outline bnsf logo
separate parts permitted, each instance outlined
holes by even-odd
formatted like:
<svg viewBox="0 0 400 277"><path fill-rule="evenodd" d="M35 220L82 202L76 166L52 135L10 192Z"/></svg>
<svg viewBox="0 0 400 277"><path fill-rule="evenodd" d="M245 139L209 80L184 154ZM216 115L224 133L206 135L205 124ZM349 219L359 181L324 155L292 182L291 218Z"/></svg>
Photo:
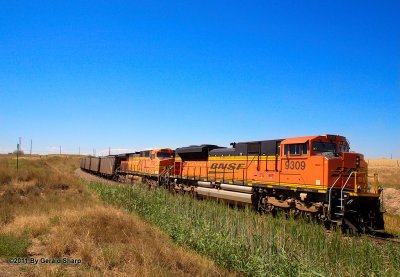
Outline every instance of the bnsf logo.
<svg viewBox="0 0 400 277"><path fill-rule="evenodd" d="M210 169L219 169L236 170L243 169L245 168L245 164L241 163L237 164L238 163L229 163L231 164L225 163L212 163Z"/></svg>

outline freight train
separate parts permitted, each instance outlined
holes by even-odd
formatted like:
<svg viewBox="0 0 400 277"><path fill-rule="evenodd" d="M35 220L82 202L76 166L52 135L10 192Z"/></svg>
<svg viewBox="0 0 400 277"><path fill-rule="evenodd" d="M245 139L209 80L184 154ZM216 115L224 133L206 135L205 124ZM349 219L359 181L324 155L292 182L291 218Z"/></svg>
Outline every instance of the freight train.
<svg viewBox="0 0 400 277"><path fill-rule="evenodd" d="M252 205L258 212L275 214L280 211L295 216L306 216L325 223L326 227L339 226L343 229L363 233L384 229L382 202L382 188L378 185L378 175L368 176L368 166L362 154L351 152L348 140L341 135L320 135L312 136L247 142L231 143L231 147L220 147L216 145L205 144L178 148L174 150L168 148L149 150L104 157L86 157L81 160L81 168L86 171L122 182L130 182L139 181L152 187L161 186L175 192L190 193L201 198L210 198L240 205Z"/></svg>

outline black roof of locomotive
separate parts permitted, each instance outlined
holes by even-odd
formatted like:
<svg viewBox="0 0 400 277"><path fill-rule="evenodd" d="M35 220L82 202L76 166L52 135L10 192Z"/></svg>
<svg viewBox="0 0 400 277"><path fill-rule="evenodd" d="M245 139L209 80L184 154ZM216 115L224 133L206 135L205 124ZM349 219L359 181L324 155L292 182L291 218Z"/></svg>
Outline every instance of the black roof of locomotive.
<svg viewBox="0 0 400 277"><path fill-rule="evenodd" d="M220 148L222 148L216 145L207 144L203 144L201 145L194 145L186 147L176 148L175 152L178 156L182 158L183 161L191 161L189 160L198 161L207 161L210 150Z"/></svg>
<svg viewBox="0 0 400 277"><path fill-rule="evenodd" d="M209 155L212 156L234 156L235 154L235 148L218 148L220 149L215 149L210 151Z"/></svg>
<svg viewBox="0 0 400 277"><path fill-rule="evenodd" d="M211 156L231 156L254 155L279 155L279 147L280 143L284 139L277 139L273 140L269 140L257 141L245 142L233 143L233 148L224 148L211 150L209 154Z"/></svg>
<svg viewBox="0 0 400 277"><path fill-rule="evenodd" d="M198 145L194 145L186 147L177 148L175 152L179 156L184 160L188 161L191 160L201 160L205 161L208 160L208 156L231 156L254 155L279 155L280 144L283 139L275 139L273 140L267 140L257 141L243 142L233 143L233 148L221 147L214 145L206 144Z"/></svg>
<svg viewBox="0 0 400 277"><path fill-rule="evenodd" d="M185 147L181 147L176 149L175 152L180 155L180 154L193 153L201 153L207 151L207 152L213 149L222 148L216 145L207 144L203 144L201 145L194 145Z"/></svg>

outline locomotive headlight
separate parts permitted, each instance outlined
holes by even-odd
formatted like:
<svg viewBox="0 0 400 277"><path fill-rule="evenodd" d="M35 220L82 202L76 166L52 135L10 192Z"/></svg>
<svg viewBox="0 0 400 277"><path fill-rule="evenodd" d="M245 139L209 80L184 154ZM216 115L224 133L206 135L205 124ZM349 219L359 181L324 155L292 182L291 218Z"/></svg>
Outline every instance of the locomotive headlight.
<svg viewBox="0 0 400 277"><path fill-rule="evenodd" d="M357 156L356 159L356 167L359 167L360 165L360 156Z"/></svg>

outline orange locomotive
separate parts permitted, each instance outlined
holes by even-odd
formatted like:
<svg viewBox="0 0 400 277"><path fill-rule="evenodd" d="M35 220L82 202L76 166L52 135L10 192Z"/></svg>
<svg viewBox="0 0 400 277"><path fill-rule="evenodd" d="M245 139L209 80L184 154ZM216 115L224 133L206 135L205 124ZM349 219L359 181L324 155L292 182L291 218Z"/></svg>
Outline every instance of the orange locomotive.
<svg viewBox="0 0 400 277"><path fill-rule="evenodd" d="M138 179L151 186L162 185L171 190L193 193L199 197L220 199L238 204L252 205L257 211L275 213L282 210L295 216L304 214L325 222L327 227L334 223L345 229L349 228L358 232L366 232L385 228L381 208L381 189L378 185L377 176L368 176L368 169L363 155L350 151L349 144L345 137L337 135L321 135L283 139L234 143L230 149L213 145L204 145L184 147L173 150L167 148L143 151L124 155L114 159L113 173L106 173L114 178L124 181ZM82 169L95 173L87 168L86 161L81 164Z"/></svg>
<svg viewBox="0 0 400 277"><path fill-rule="evenodd" d="M349 152L349 144L345 137L333 135L325 135L252 142L234 143L232 148L223 148L213 145L204 145L178 148L173 171L174 185L175 189L191 190L203 197L222 199L229 202L250 204L260 211L274 213L278 210L284 210L294 215L307 214L324 221L329 225L333 223L361 232L370 230L383 229L384 225L380 202L381 192L377 182L377 176L374 177L372 186L368 186L368 177L367 165L362 154Z"/></svg>
<svg viewBox="0 0 400 277"><path fill-rule="evenodd" d="M174 155L175 151L171 149L167 148L162 148L164 149L146 150L129 154L128 159L125 161L121 162L121 167L118 173L124 177L131 176L136 176L141 177L143 182L145 182L151 186L155 186L159 180L159 176L164 174L165 170L170 167L174 165Z"/></svg>

